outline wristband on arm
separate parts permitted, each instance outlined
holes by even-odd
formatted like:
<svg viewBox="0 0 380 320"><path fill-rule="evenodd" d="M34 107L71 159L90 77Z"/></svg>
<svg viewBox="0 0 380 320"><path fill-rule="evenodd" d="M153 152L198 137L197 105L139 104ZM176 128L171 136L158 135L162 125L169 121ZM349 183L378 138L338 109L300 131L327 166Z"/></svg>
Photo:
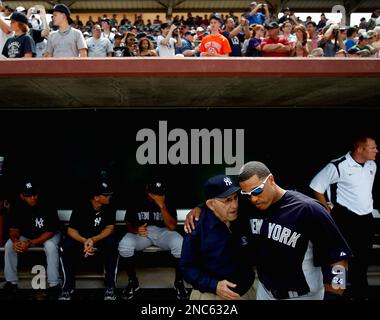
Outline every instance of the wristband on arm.
<svg viewBox="0 0 380 320"><path fill-rule="evenodd" d="M347 273L345 267L341 265L335 264L337 265L330 266L326 266L322 267L322 271L323 275L324 283L327 284L331 285L333 289L346 289L347 277Z"/></svg>

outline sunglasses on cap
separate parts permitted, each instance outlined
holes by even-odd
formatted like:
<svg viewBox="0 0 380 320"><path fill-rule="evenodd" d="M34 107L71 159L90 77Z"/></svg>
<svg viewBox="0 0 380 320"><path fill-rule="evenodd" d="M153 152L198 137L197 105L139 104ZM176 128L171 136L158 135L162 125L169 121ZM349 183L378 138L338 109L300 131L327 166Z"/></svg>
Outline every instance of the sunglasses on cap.
<svg viewBox="0 0 380 320"><path fill-rule="evenodd" d="M268 179L272 174L269 174L259 186L253 188L252 190L248 192L244 192L243 190L240 190L241 195L249 199L252 196L257 196L261 194L264 190L265 185Z"/></svg>

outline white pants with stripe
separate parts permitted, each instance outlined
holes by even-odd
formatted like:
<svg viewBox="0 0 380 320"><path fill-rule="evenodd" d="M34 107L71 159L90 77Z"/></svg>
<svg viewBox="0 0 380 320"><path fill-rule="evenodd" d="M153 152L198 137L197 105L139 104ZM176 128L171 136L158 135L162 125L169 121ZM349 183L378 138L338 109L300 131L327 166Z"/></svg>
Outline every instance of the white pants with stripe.
<svg viewBox="0 0 380 320"><path fill-rule="evenodd" d="M183 238L179 233L175 231L171 231L166 228L162 228L155 226L147 226L148 236L140 236L132 233L128 233L120 240L118 249L120 256L127 258L133 256L135 251L141 251L148 247L153 245L158 247L164 250L170 250L172 255L176 258L180 258L182 246Z"/></svg>

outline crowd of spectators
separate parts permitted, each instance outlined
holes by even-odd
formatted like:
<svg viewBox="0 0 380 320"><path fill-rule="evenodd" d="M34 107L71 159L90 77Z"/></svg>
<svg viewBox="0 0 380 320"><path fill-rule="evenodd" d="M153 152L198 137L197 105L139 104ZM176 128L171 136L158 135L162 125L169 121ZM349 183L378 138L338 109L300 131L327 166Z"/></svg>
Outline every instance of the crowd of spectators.
<svg viewBox="0 0 380 320"><path fill-rule="evenodd" d="M279 18L271 13L267 4L253 1L249 5L249 9L239 17L232 12L227 15L215 13L201 17L188 13L186 17L178 15L171 19L162 19L158 14L154 20L144 21L142 15L135 15L135 21L130 21L125 13L120 20L117 14L99 16L95 21L91 15L87 21L81 21L79 16L72 20L70 9L62 4L56 5L50 19L43 6L36 5L28 9L21 7L13 9L8 6L0 7L0 52L2 58L41 57L134 57L138 56L183 57L213 56L250 57L370 57L379 58L380 42L380 10L374 11L368 21L363 17L359 26L344 26L337 22L330 20L322 13L319 21L314 21L309 16L304 22L292 12L290 8L284 8ZM220 36L228 40L229 49L225 44L223 50L210 53L206 41L210 45L214 39L207 36ZM217 30L212 31L213 19L217 22Z"/></svg>

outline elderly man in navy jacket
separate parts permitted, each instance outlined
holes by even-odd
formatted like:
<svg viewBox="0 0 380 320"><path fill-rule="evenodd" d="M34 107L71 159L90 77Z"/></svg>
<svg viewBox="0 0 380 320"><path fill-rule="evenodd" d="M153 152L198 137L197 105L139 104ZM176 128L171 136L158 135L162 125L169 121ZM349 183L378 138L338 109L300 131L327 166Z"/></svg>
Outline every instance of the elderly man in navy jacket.
<svg viewBox="0 0 380 320"><path fill-rule="evenodd" d="M200 218L191 234L186 235L183 243L180 268L185 280L193 286L193 290L191 294L190 300L255 299L255 293L253 288L254 276L252 265L246 261L249 255L244 254L248 246L247 238L239 227L243 226L238 222L238 193L239 187L235 186L229 176L219 175L211 178L205 183L205 189L207 200Z"/></svg>

